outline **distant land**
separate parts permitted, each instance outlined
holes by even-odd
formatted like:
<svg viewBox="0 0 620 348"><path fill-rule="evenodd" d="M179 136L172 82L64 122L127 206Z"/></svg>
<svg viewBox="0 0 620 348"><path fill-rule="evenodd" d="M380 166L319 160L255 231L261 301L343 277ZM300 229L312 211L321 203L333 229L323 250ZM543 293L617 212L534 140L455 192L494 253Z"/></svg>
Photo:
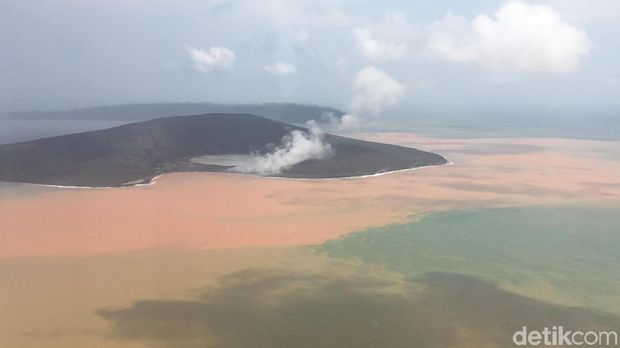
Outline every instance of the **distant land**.
<svg viewBox="0 0 620 348"><path fill-rule="evenodd" d="M319 122L328 120L329 115L338 118L344 114L341 110L330 107L315 105L291 103L232 104L204 103L145 103L143 104L134 104L90 107L67 110L43 111L19 111L11 112L0 115L0 119L15 120L98 120L135 122L176 115L194 115L212 113L228 113L251 114L291 123L304 123L311 120Z"/></svg>
<svg viewBox="0 0 620 348"><path fill-rule="evenodd" d="M281 143L283 138L296 130L308 133L306 128L250 114L219 114L167 117L123 125L106 129L46 138L11 144L0 145L0 181L73 186L103 187L128 185L150 181L154 177L163 173L195 171L223 172L230 170L229 166L195 163L192 159L200 156L265 154ZM418 167L444 164L448 161L441 155L406 147L364 141L328 134L322 138L332 149L330 156L324 158L304 160L273 176L297 178L330 178L360 176Z"/></svg>

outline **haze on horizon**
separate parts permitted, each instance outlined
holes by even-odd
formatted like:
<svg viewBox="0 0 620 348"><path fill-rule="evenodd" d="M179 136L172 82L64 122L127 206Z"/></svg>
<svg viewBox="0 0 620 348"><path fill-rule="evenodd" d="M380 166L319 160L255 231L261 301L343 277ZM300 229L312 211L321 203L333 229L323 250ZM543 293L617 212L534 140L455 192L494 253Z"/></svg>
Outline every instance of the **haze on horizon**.
<svg viewBox="0 0 620 348"><path fill-rule="evenodd" d="M497 1L424 3L403 1L374 2L351 0L264 0L220 0L175 2L136 0L42 0L6 0L0 5L0 111L76 108L95 105L152 102L295 102L332 105L352 114L351 123L413 104L464 105L483 105L497 110L516 105L530 107L541 106L620 109L620 36L620 5L614 0L589 1L583 0Z"/></svg>

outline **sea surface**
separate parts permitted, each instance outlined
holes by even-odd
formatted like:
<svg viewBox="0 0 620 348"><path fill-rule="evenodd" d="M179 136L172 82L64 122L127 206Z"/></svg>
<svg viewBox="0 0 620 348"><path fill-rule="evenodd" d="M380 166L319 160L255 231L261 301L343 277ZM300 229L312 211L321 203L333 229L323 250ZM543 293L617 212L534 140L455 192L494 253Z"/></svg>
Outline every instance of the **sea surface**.
<svg viewBox="0 0 620 348"><path fill-rule="evenodd" d="M126 122L119 121L99 120L49 120L24 120L0 119L0 144L5 144L30 140L46 137L62 135L108 128L120 125Z"/></svg>
<svg viewBox="0 0 620 348"><path fill-rule="evenodd" d="M299 347L511 347L513 333L525 326L534 329L563 325L567 330L620 330L620 143L602 133L596 136L525 133L517 127L505 132L441 131L441 137L404 130L399 128L353 134L363 139L413 146L445 155L453 164L366 178L313 180L277 179L219 173L176 173L162 176L149 186L102 189L77 189L3 183L0 189L0 347ZM109 123L29 125L19 122L3 130L6 142L113 125Z"/></svg>

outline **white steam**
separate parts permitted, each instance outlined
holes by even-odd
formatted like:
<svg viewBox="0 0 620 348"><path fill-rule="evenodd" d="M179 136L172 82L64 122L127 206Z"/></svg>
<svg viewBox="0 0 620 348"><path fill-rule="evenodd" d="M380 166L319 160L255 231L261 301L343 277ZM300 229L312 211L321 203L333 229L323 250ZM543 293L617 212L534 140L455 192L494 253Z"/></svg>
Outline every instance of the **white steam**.
<svg viewBox="0 0 620 348"><path fill-rule="evenodd" d="M405 89L403 84L385 72L371 65L360 69L355 75L352 80L352 86L354 93L352 99L347 108L349 112L339 116L334 115L332 112L326 112L321 116L320 121L328 124L340 130L360 127L365 120L379 116L385 108L393 105L403 98Z"/></svg>
<svg viewBox="0 0 620 348"><path fill-rule="evenodd" d="M254 155L252 159L241 165L236 166L234 170L239 172L248 173L253 173L261 175L275 175L279 174L284 170L288 169L297 164L310 159L320 159L328 157L332 154L332 148L330 144L324 141L324 134L313 122L309 131L295 130L282 138L282 144L270 153L262 155Z"/></svg>
<svg viewBox="0 0 620 348"><path fill-rule="evenodd" d="M355 75L352 81L352 86L355 93L348 107L349 112L339 117L327 117L328 121L339 129L355 128L361 126L363 118L379 116L385 108L395 104L403 97L405 88L401 83L385 72L371 65L360 69Z"/></svg>
<svg viewBox="0 0 620 348"><path fill-rule="evenodd" d="M404 93L404 86L395 79L383 71L373 66L368 66L358 71L353 80L353 89L357 92L350 104L349 107L353 115L363 115L367 114L374 115L379 115L385 107L392 105L401 99Z"/></svg>

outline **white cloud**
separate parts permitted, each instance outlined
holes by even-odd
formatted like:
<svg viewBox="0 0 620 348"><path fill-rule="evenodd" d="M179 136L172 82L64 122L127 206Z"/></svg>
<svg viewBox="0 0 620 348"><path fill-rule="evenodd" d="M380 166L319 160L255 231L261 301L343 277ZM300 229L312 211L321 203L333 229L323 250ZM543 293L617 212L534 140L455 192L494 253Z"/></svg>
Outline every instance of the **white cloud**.
<svg viewBox="0 0 620 348"><path fill-rule="evenodd" d="M473 62L488 70L499 71L543 72L566 73L574 71L579 68L580 59L590 51L590 40L585 32L565 22L555 10L546 5L532 5L519 1L510 1L501 7L492 18L486 15L478 15L469 24L464 17L447 14L442 20L434 22L429 28L430 32L429 48L436 54L446 59L458 62Z"/></svg>
<svg viewBox="0 0 620 348"><path fill-rule="evenodd" d="M324 134L314 123L308 132L297 130L293 131L282 139L282 144L269 154L255 156L249 162L234 168L237 171L247 173L254 173L262 175L276 175L287 169L306 160L326 158L332 154L332 148L330 144L324 141Z"/></svg>
<svg viewBox="0 0 620 348"><path fill-rule="evenodd" d="M402 98L404 91L404 86L399 82L389 75L373 66L368 66L358 71L353 79L353 88L356 94L350 104L349 108L352 114L357 116L362 115L379 115L385 107L392 105Z"/></svg>
<svg viewBox="0 0 620 348"><path fill-rule="evenodd" d="M235 59L235 55L233 51L225 47L216 46L210 47L206 50L186 45L185 48L189 55L195 69L201 72L210 72L216 70L226 70L231 68Z"/></svg>
<svg viewBox="0 0 620 348"><path fill-rule="evenodd" d="M475 60L478 54L476 45L472 35L470 25L464 17L458 16L448 13L442 20L434 22L430 27L430 40L429 45L431 50L436 54L446 59L458 62L470 62Z"/></svg>
<svg viewBox="0 0 620 348"><path fill-rule="evenodd" d="M354 30L354 34L362 54L371 59L383 60L388 59L399 59L405 56L407 49L407 42L411 36L412 30L405 16L401 13L392 13L387 15L382 21L371 26L361 28L359 27Z"/></svg>
<svg viewBox="0 0 620 348"><path fill-rule="evenodd" d="M265 71L272 74L279 75L294 75L298 73L296 66L292 64L288 63L280 62L275 62L277 63L270 64L263 67Z"/></svg>
<svg viewBox="0 0 620 348"><path fill-rule="evenodd" d="M356 28L354 32L361 51L366 57L374 59L388 59L393 58L395 59L403 57L406 51L406 45L382 41L374 37L369 29Z"/></svg>

